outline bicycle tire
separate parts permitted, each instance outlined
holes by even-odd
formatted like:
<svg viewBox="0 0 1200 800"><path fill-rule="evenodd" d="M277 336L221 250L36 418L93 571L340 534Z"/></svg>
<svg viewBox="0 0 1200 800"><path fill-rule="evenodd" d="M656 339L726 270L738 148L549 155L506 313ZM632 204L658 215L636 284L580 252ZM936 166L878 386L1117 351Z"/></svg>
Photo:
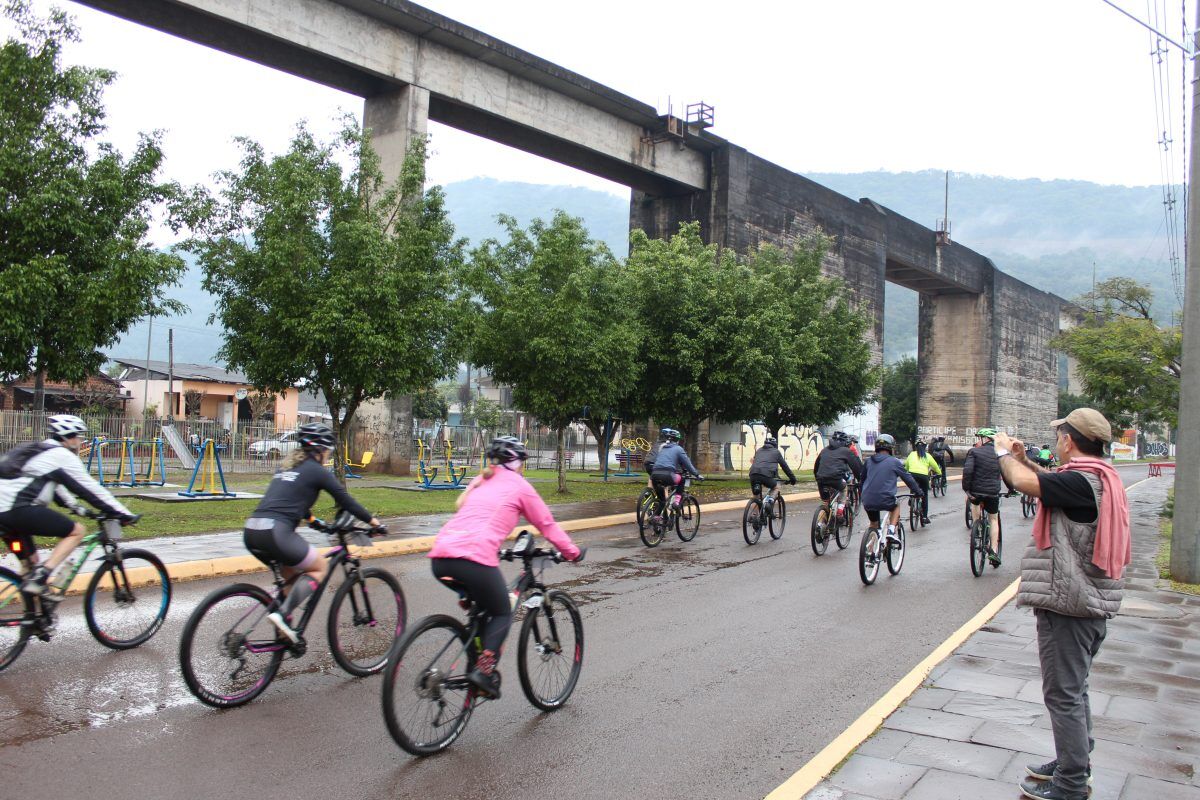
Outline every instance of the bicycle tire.
<svg viewBox="0 0 1200 800"><path fill-rule="evenodd" d="M920 501L915 498L911 497L908 500L908 509L909 525L910 529L916 530L919 526L920 518Z"/></svg>
<svg viewBox="0 0 1200 800"><path fill-rule="evenodd" d="M700 506L696 498L689 495L683 498L680 506L675 512L675 528L678 538L684 542L691 542L697 534L700 522Z"/></svg>
<svg viewBox="0 0 1200 800"><path fill-rule="evenodd" d="M762 510L761 501L756 498L753 498L747 502L743 513L742 528L743 538L749 546L757 543L761 535L761 520Z"/></svg>
<svg viewBox="0 0 1200 800"><path fill-rule="evenodd" d="M838 521L835 528L835 541L839 549L843 550L847 548L851 541L853 533L853 527L856 516L853 509L850 505L846 505L843 511L844 517L844 521Z"/></svg>
<svg viewBox="0 0 1200 800"><path fill-rule="evenodd" d="M367 568L355 572L339 587L331 602L327 622L327 635L332 656L342 669L354 676L365 677L383 669L389 652L396 639L402 634L406 621L406 602L400 583L391 573L379 568ZM350 610L349 619L343 618L342 611L345 603ZM376 581L384 585L372 587L371 583Z"/></svg>
<svg viewBox="0 0 1200 800"><path fill-rule="evenodd" d="M248 584L234 584L212 591L190 614L182 632L179 651L181 671L187 686L194 696L207 705L219 708L232 708L252 701L266 689L274 678L284 654L285 648L274 628L264 616L275 600L262 588ZM197 659L208 657L208 652L198 653L202 643L196 639L207 632L206 621L215 622L215 631L224 630L211 648L218 657L223 656L229 663L199 670ZM245 659L256 658L258 662L252 672L242 675ZM218 686L234 660L242 663L226 677L231 686ZM247 647L248 639L264 649L255 653ZM220 621L215 609L232 618L234 622Z"/></svg>
<svg viewBox="0 0 1200 800"><path fill-rule="evenodd" d="M976 578L982 575L986 561L986 545L988 533L985 523L982 518L973 527L970 539L970 564L972 573Z"/></svg>
<svg viewBox="0 0 1200 800"><path fill-rule="evenodd" d="M551 590L544 595L542 604L527 611L521 628L518 649L518 673L522 689L529 702L542 711L554 711L563 706L572 693L580 677L584 650L584 636L581 615L573 599L565 591ZM561 685L552 694L543 692L535 683L542 684L531 673L531 668L546 677L546 682L561 678ZM573 642L563 643L562 638L567 627L571 628Z"/></svg>
<svg viewBox="0 0 1200 800"><path fill-rule="evenodd" d="M810 537L812 550L816 556L821 556L826 552L828 543L827 533L828 517L828 513L824 505L820 505L814 512L810 526Z"/></svg>
<svg viewBox="0 0 1200 800"><path fill-rule="evenodd" d="M149 640L161 627L168 611L172 595L170 578L162 561L149 551L138 549L121 550L120 561L105 560L93 575L86 589L84 601L85 618L89 629L96 640L106 647L117 650L132 649ZM144 580L145 584L139 587L133 584ZM136 575L135 580L130 580L130 573Z"/></svg>
<svg viewBox="0 0 1200 800"><path fill-rule="evenodd" d="M779 497L775 501L772 515L768 519L768 525L769 533L772 539L777 540L782 537L786 524L786 504L783 498Z"/></svg>
<svg viewBox="0 0 1200 800"><path fill-rule="evenodd" d="M657 546L663 541L667 524L665 513L663 519L656 528L652 520L646 520L646 524L639 528L639 536L646 547L652 548ZM658 510L657 505L653 505L651 510Z"/></svg>
<svg viewBox="0 0 1200 800"><path fill-rule="evenodd" d="M448 675L465 680L465 676L474 666L474 654L469 646L467 628L458 620L446 615L433 615L422 619L408 628L392 647L385 665L382 696L382 706L385 722L391 736L402 749L415 756L427 756L443 750L456 740L468 722L475 704L475 692L467 685L446 687ZM433 725L437 733L431 738L424 738L416 730L416 721L408 714L398 712L397 703L411 696L416 698L415 708L436 708L435 724L446 707L457 709L457 714L443 723ZM451 670L465 647L469 657L459 670Z"/></svg>
<svg viewBox="0 0 1200 800"><path fill-rule="evenodd" d="M971 510L971 505L969 496L966 501L965 512L965 526L968 530L972 530L974 522Z"/></svg>
<svg viewBox="0 0 1200 800"><path fill-rule="evenodd" d="M859 568L860 578L865 585L869 586L873 584L878 574L880 564L876 554L880 546L879 540L881 536L880 529L875 527L868 527L860 541Z"/></svg>
<svg viewBox="0 0 1200 800"><path fill-rule="evenodd" d="M27 644L31 631L31 626L23 623L33 618L35 612L33 598L21 592L22 577L10 569L0 567L0 672L15 662Z"/></svg>
<svg viewBox="0 0 1200 800"><path fill-rule="evenodd" d="M898 574L901 570L905 559L906 549L906 532L902 521L898 521L896 533L899 538L899 542L898 546L887 547L886 560L889 573L894 576Z"/></svg>
<svg viewBox="0 0 1200 800"><path fill-rule="evenodd" d="M654 491L650 488L645 488L639 496L635 510L637 523L640 531L644 528L646 521L646 516L653 504L655 497Z"/></svg>
<svg viewBox="0 0 1200 800"><path fill-rule="evenodd" d="M1022 495L1020 502L1022 514L1023 518L1029 518L1029 513L1028 501L1026 496Z"/></svg>

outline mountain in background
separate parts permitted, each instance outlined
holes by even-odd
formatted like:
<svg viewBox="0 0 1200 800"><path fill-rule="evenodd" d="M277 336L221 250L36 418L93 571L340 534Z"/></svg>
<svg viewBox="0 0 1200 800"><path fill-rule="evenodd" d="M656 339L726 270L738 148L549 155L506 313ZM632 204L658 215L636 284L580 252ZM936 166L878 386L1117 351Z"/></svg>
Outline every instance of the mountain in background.
<svg viewBox="0 0 1200 800"><path fill-rule="evenodd" d="M1168 323L1179 308L1167 253L1161 187L1105 186L1077 181L1018 180L952 173L950 180L950 214L953 240L990 257L1000 269L1030 284L1070 300L1091 289L1094 268L1097 281L1117 274L1133 277L1149 285L1155 293L1155 315ZM586 188L532 184L477 178L445 185L447 209L458 236L467 238L472 247L502 233L495 217L507 213L526 226L534 217L549 219L558 208L583 219L594 238L605 242L619 258L628 253L629 199ZM811 173L806 176L852 198L867 197L932 229L943 214L945 173L931 170L912 173ZM167 293L189 306L189 313L153 321L152 358L167 359L167 327L175 328L175 361L215 364L221 330L207 323L213 300L202 290L200 271L192 264L179 286ZM917 294L889 283L885 299L885 359L890 362L916 352ZM142 322L108 352L126 359L145 356L148 323Z"/></svg>

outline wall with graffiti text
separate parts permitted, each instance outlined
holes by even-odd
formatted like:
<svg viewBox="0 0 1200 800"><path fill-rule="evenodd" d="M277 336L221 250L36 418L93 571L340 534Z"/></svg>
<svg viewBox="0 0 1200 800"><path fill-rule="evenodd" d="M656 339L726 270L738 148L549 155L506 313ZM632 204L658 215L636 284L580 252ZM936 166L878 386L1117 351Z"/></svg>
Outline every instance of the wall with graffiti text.
<svg viewBox="0 0 1200 800"><path fill-rule="evenodd" d="M804 426L786 426L780 430L778 445L792 470L811 470L817 456L824 447L824 438L816 427ZM754 454L769 434L767 427L761 424L742 424L740 441L725 444L725 469L737 471L747 471L752 463Z"/></svg>

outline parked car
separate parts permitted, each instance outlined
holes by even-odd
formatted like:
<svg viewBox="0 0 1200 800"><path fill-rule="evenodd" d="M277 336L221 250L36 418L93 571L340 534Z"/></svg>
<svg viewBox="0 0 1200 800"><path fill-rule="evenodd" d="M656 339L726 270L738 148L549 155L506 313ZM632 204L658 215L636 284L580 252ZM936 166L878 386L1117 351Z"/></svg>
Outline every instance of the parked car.
<svg viewBox="0 0 1200 800"><path fill-rule="evenodd" d="M257 458L277 459L289 454L298 446L296 431L287 431L273 439L261 440L253 442L248 446L247 452L250 457Z"/></svg>

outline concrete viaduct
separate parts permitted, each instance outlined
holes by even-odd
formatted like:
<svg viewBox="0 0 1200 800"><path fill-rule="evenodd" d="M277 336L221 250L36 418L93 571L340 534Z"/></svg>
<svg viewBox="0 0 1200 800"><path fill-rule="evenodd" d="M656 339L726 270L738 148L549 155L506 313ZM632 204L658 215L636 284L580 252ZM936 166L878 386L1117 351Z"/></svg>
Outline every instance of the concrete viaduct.
<svg viewBox="0 0 1200 800"><path fill-rule="evenodd" d="M411 137L424 136L430 119L632 187L630 222L653 236L670 236L681 222L699 220L706 240L747 252L766 242L786 247L819 229L834 238L824 269L848 283L859 307L873 315L875 353L882 353L884 286L888 280L920 293L919 360L921 380L920 423L926 429L956 429L948 438L957 439L967 430L990 423L1044 439L1046 423L1056 415L1058 361L1049 346L1067 306L1063 300L1001 273L989 259L956 243L939 243L937 233L869 199L855 201L774 164L685 121L660 116L653 107L405 0L76 0L111 14L363 97L365 118L388 173L396 176ZM390 412L403 418L402 400ZM408 452L407 443L397 441L397 452Z"/></svg>

